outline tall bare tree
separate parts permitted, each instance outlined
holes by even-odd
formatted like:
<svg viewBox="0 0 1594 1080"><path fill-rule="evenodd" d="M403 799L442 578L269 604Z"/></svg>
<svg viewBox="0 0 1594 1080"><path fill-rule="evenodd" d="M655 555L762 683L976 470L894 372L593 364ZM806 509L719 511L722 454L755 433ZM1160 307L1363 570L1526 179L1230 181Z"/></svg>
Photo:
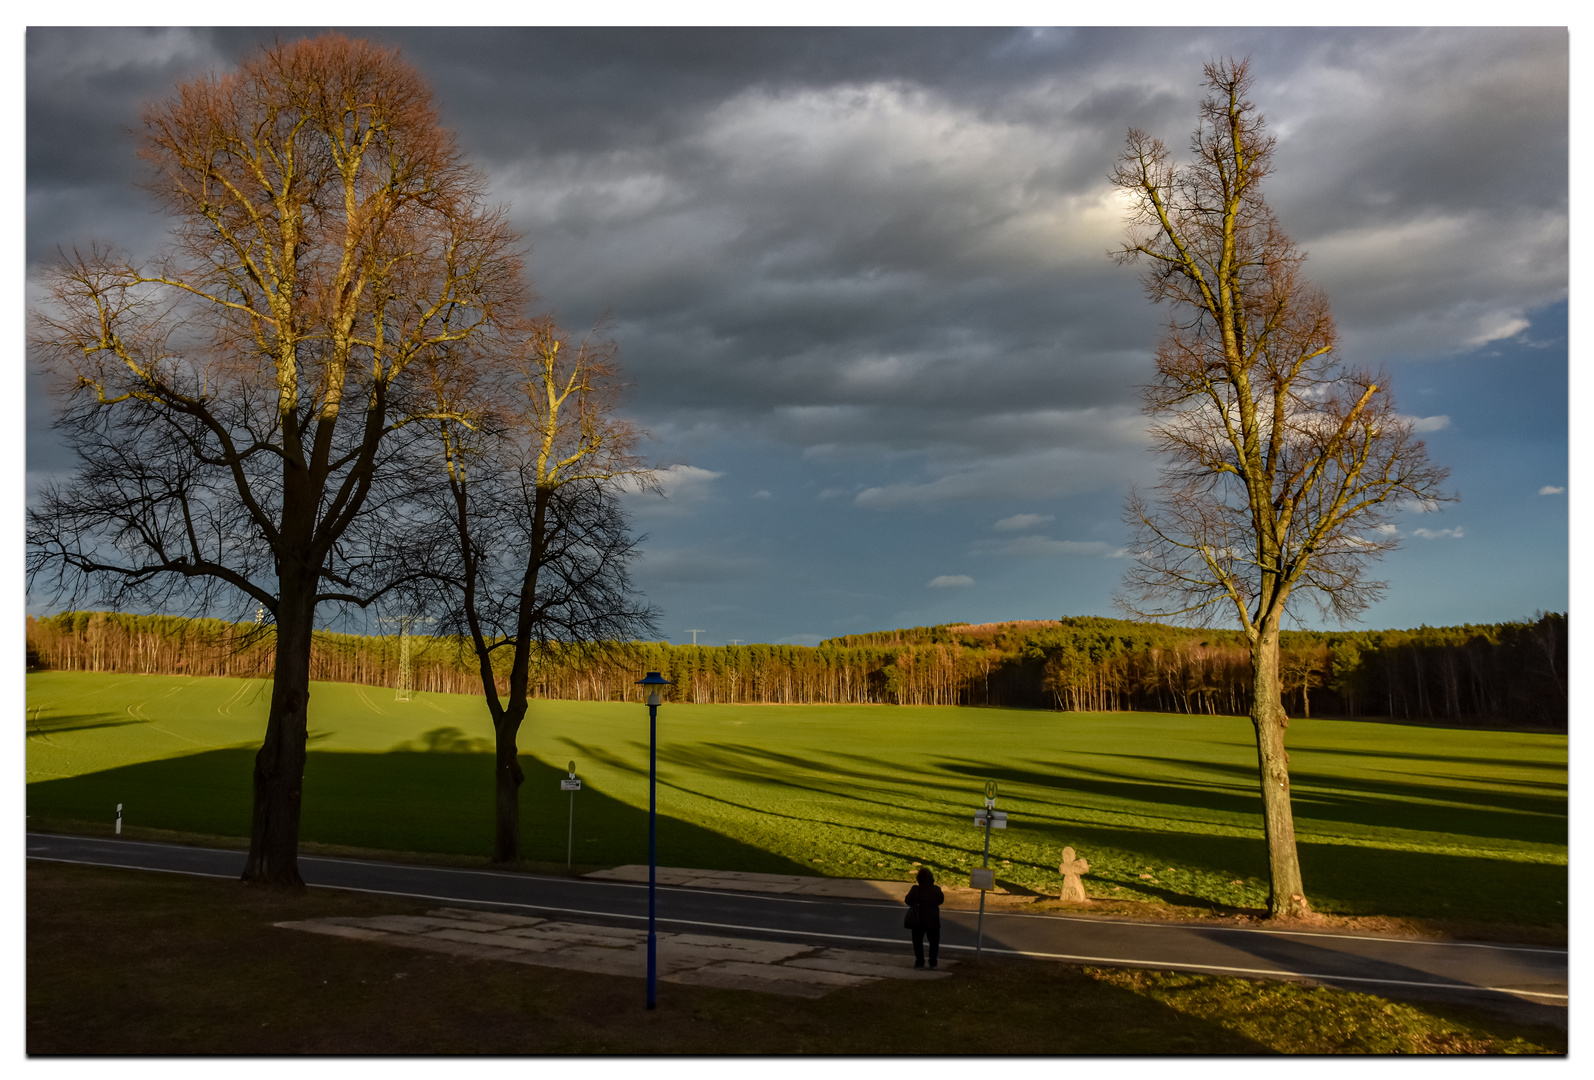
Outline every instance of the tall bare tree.
<svg viewBox="0 0 1594 1080"><path fill-rule="evenodd" d="M511 364L500 368L447 370L437 386L443 488L436 512L423 515L417 565L430 566L429 579L443 586L445 622L462 631L474 651L495 734L495 862L519 860L519 788L525 777L518 761L518 733L528 709L534 664L552 648L568 659L572 651L597 650L654 631L654 611L632 597L627 568L639 541L629 533L618 499L621 490L658 487L637 450L639 431L613 411L620 386L613 342L591 339L575 343L547 316L527 325ZM507 696L499 694L498 659L507 654ZM449 404L455 401L474 403L470 410Z"/></svg>
<svg viewBox="0 0 1594 1080"><path fill-rule="evenodd" d="M1190 164L1176 167L1162 142L1132 129L1112 179L1135 206L1127 242L1116 257L1147 264L1143 280L1150 298L1174 308L1156 355L1156 376L1143 392L1155 447L1165 462L1162 479L1149 498L1132 493L1126 511L1138 559L1126 576L1125 608L1138 615L1209 621L1227 614L1237 619L1248 639L1254 680L1253 722L1256 734L1273 917L1309 912L1295 841L1279 667L1279 628L1299 598L1310 597L1324 614L1345 621L1359 614L1384 586L1366 575L1371 562L1397 544L1392 512L1404 503L1430 509L1440 499L1445 470L1432 466L1409 421L1398 415L1384 376L1348 366L1335 354L1336 334L1326 297L1300 273L1305 256L1283 233L1261 194L1276 143L1250 100L1248 65L1232 61L1209 63Z"/></svg>
<svg viewBox="0 0 1594 1080"><path fill-rule="evenodd" d="M118 601L207 606L228 592L270 613L276 632L275 676L266 733L254 767L254 812L245 880L294 885L306 741L311 633L319 604L368 604L393 584L375 546L399 462L436 409L432 389L441 368L471 363L491 349L499 320L525 299L515 239L501 212L486 205L481 175L463 163L420 75L391 51L335 34L266 48L231 73L200 77L145 110L142 155L155 168L150 187L171 219L170 244L150 266L139 266L100 247L65 259L48 273L52 299L33 314L32 347L65 399L58 423L83 465L71 482L48 490L28 521L32 580L54 573L56 589L95 589Z"/></svg>

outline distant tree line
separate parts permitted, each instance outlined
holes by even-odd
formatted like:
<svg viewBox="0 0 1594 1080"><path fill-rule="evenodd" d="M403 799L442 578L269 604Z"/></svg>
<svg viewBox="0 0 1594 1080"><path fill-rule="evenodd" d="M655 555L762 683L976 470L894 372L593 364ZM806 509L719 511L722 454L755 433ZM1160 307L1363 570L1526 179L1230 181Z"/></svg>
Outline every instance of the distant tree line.
<svg viewBox="0 0 1594 1080"><path fill-rule="evenodd" d="M1197 630L1095 617L1048 621L922 627L835 638L814 647L783 645L701 646L638 642L564 652L555 644L532 672L536 697L573 700L641 700L633 681L645 670L660 670L675 683L670 697L689 703L992 705L1087 711L1137 710L1245 716L1252 684L1247 647L1239 631ZM1378 631L1285 631L1280 653L1287 707L1294 716L1362 716L1441 721L1484 721L1564 728L1567 715L1567 616L1553 613L1518 622ZM272 628L210 620L97 612L70 612L27 620L29 668L269 678L273 659ZM316 632L312 652L313 678L395 687L399 674L400 638ZM467 694L481 690L474 655L453 637L412 637L410 686L414 689Z"/></svg>

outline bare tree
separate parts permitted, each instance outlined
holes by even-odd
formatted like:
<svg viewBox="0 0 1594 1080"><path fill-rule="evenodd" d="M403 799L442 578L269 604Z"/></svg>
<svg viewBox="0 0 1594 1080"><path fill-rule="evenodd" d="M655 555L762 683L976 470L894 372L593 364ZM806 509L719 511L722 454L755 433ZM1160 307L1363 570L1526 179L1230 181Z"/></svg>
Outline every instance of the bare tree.
<svg viewBox="0 0 1594 1080"><path fill-rule="evenodd" d="M420 75L391 51L335 34L266 48L231 74L201 76L145 110L142 154L156 170L150 186L172 220L169 246L150 266L139 266L99 247L66 259L48 273L52 300L33 313L32 346L66 400L58 424L83 464L71 482L48 490L29 520L31 582L53 575L56 590L94 589L119 602L210 606L228 592L270 613L276 632L275 676L265 739L255 761L251 846L243 879L294 885L305 753L311 632L319 605L330 601L366 605L392 585L375 544L420 420L437 416L432 388L447 367L467 364L490 347L499 319L525 299L515 238L501 212L485 205L481 176L463 163Z"/></svg>
<svg viewBox="0 0 1594 1080"><path fill-rule="evenodd" d="M510 365L485 369L489 377L438 382L441 495L433 512L422 515L416 561L443 590L446 623L462 631L474 652L496 739L494 862L519 860L519 788L525 778L518 762L517 735L527 713L534 663L556 649L565 660L575 651L598 651L655 631L653 610L632 597L627 567L640 541L629 533L617 495L623 490L658 486L637 452L638 430L613 412L620 386L613 342L586 339L574 345L550 317L530 323ZM500 696L496 661L507 653L507 696ZM452 407L450 401L474 401L473 411Z"/></svg>
<svg viewBox="0 0 1594 1080"><path fill-rule="evenodd" d="M1335 355L1335 329L1326 297L1300 273L1305 256L1284 234L1262 197L1261 184L1270 171L1274 140L1246 95L1252 82L1246 62L1210 62L1189 165L1175 166L1162 142L1132 129L1112 179L1133 201L1132 225L1118 259L1148 264L1144 279L1149 297L1174 309L1158 349L1156 377L1143 393L1155 447L1165 462L1162 479L1149 498L1133 493L1126 508L1137 558L1127 575L1123 606L1136 615L1210 621L1226 613L1237 618L1248 639L1254 682L1253 707L1274 917L1309 912L1295 844L1279 666L1279 630L1297 598L1308 595L1325 615L1344 621L1356 616L1384 587L1366 575L1370 563L1397 544L1391 512L1404 502L1431 509L1446 473L1430 463L1409 422L1397 413L1384 376L1347 366Z"/></svg>

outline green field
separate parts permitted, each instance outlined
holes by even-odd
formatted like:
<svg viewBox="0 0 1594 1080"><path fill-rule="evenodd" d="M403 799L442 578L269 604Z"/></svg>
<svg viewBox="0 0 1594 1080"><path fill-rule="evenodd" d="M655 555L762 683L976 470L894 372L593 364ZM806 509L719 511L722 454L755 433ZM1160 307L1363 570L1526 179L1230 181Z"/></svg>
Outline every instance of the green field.
<svg viewBox="0 0 1594 1080"><path fill-rule="evenodd" d="M1069 844L1092 862L1086 888L1095 895L1192 905L1263 905L1267 893L1252 736L1244 718L892 706L666 706L660 707L660 862L665 865L907 879L915 862L953 873L978 864L981 833L971 823L986 779L995 779L1013 826L992 839L999 882L1056 892L1061 848ZM1307 890L1319 911L1565 925L1567 891L1567 738L1561 735L1474 731L1330 720L1295 720L1288 733L1295 809ZM264 728L269 682L81 673L41 673L28 676L28 812L33 819L110 822L119 801L128 824L226 836L247 836L252 757ZM313 685L302 838L329 844L485 856L491 838L491 730L484 704L473 697L427 694L397 703L391 690L318 682ZM556 783L572 758L586 786L575 798L575 861L587 866L646 862L647 715L639 705L537 701L523 728L525 856L563 862L568 801Z"/></svg>

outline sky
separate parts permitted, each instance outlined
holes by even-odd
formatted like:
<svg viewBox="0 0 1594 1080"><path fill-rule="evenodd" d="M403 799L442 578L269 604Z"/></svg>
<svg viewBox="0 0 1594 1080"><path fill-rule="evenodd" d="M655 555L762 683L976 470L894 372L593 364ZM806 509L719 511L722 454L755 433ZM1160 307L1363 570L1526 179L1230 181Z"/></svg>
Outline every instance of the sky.
<svg viewBox="0 0 1594 1080"><path fill-rule="evenodd" d="M1146 129L1183 154L1211 57L1251 57L1256 102L1279 140L1266 197L1333 304L1346 361L1388 370L1399 409L1413 419L1460 501L1398 520L1403 545L1374 571L1389 587L1358 624L1375 628L1499 621L1568 607L1568 33L1563 29L364 29L356 33L399 48L433 86L442 117L525 239L530 276L545 308L578 333L605 318L630 386L624 409L647 430L667 495L628 497L633 526L647 537L633 573L669 641L813 643L842 634L950 622L1111 615L1126 565L1125 494L1157 478L1139 398L1166 313L1146 302L1136 271L1107 256L1124 234L1124 206L1107 181L1128 127ZM97 239L145 256L158 251L166 224L138 185L135 129L142 105L269 42L315 29L64 29L31 29L26 36L26 260L29 291L56 250ZM50 401L30 374L27 389L27 490L73 466L50 431Z"/></svg>

